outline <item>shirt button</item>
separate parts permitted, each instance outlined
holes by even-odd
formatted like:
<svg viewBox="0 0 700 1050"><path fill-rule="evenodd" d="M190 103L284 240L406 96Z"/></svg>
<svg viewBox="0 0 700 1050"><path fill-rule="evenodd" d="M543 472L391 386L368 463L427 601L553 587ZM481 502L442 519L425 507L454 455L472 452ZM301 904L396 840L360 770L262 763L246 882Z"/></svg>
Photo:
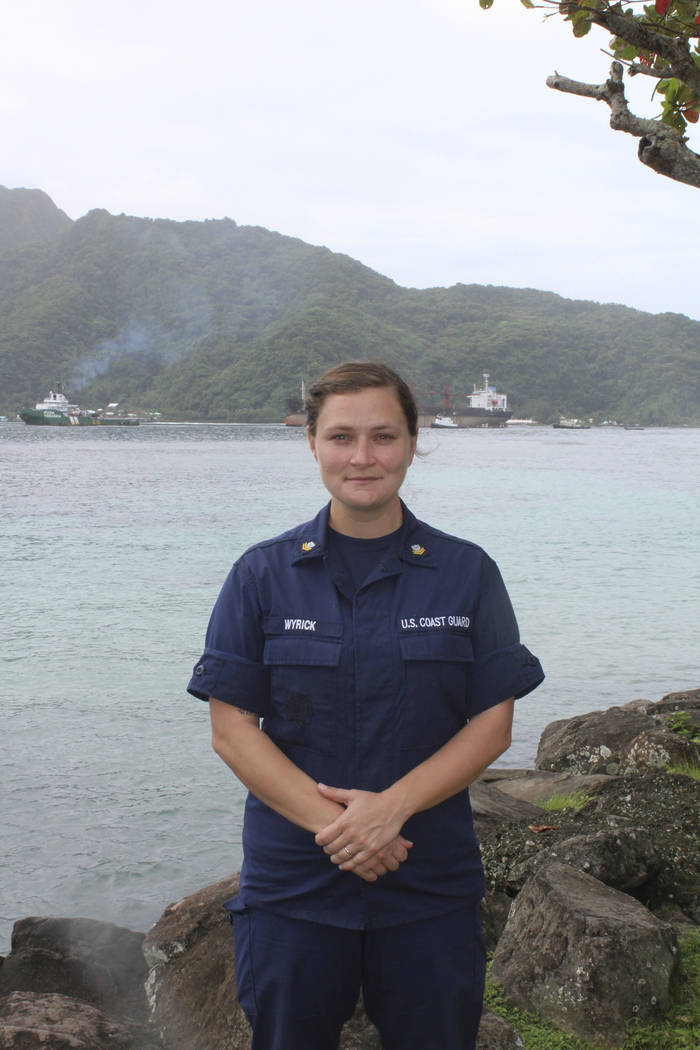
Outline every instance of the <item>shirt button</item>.
<svg viewBox="0 0 700 1050"><path fill-rule="evenodd" d="M199 664L195 669L195 672L194 672L196 676L202 676L205 672L205 668L203 664Z"/></svg>

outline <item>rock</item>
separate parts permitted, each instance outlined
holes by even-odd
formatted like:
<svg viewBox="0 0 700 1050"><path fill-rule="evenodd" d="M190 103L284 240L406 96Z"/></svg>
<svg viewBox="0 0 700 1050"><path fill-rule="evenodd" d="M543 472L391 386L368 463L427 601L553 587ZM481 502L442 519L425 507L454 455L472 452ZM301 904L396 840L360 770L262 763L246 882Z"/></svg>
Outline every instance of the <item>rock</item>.
<svg viewBox="0 0 700 1050"><path fill-rule="evenodd" d="M493 952L505 926L513 899L503 891L488 892L481 901L482 934L487 953Z"/></svg>
<svg viewBox="0 0 700 1050"><path fill-rule="evenodd" d="M584 834L565 839L553 846L543 849L515 867L508 878L508 890L517 894L530 876L551 860L557 860L594 877L606 885L628 893L648 882L659 870L661 863L655 849L653 838L646 830L638 828L602 830L592 834Z"/></svg>
<svg viewBox="0 0 700 1050"><path fill-rule="evenodd" d="M16 921L13 928L11 952L0 969L0 995L17 990L40 992L53 992L80 999L102 1008L146 1009L143 985L146 975L146 965L142 954L143 934L110 923L81 918L46 918L30 917Z"/></svg>
<svg viewBox="0 0 700 1050"><path fill-rule="evenodd" d="M665 769L682 763L695 764L700 760L700 747L683 735L664 728L652 728L641 733L624 748L620 756L620 773L624 775L635 774L651 769Z"/></svg>
<svg viewBox="0 0 700 1050"><path fill-rule="evenodd" d="M143 1050L143 1045L132 1041L128 1032L91 1005L60 994L46 994L18 991L0 998L0 1050Z"/></svg>
<svg viewBox="0 0 700 1050"><path fill-rule="evenodd" d="M222 903L238 891L238 875L209 886L167 908L159 920L146 935L143 948L148 970L146 989L152 1023L168 1050L247 1050L250 1044L250 1029L236 998L235 969L231 925Z"/></svg>
<svg viewBox="0 0 700 1050"><path fill-rule="evenodd" d="M553 829L537 833L521 823L504 824L488 839L481 844L488 891L514 893L514 886L523 884L514 874L516 868L541 852L561 848L565 842L579 836L594 836L611 831L625 835L641 826L651 835L658 864L648 866L648 880L633 888L627 883L633 895L654 911L670 903L681 910L687 919L700 924L700 839L696 831L700 825L700 784L690 777L653 771L630 777L609 777L589 803L579 811L567 810L546 816Z"/></svg>
<svg viewBox="0 0 700 1050"><path fill-rule="evenodd" d="M525 1045L522 1039L512 1026L501 1017L489 1010L484 1010L481 1020L477 1040L477 1050L524 1050Z"/></svg>
<svg viewBox="0 0 700 1050"><path fill-rule="evenodd" d="M476 832L480 841L487 839L505 822L517 821L526 825L533 822L541 822L545 812L539 807L510 797L492 785L477 781L470 786L469 793Z"/></svg>
<svg viewBox="0 0 700 1050"><path fill-rule="evenodd" d="M647 715L654 705L654 701L640 698L629 701L622 705L621 704L623 710L639 712Z"/></svg>
<svg viewBox="0 0 700 1050"><path fill-rule="evenodd" d="M669 1007L671 986L679 962L675 935L636 900L567 865L551 860L528 881L512 906L506 927L495 952L491 972L492 979L503 986L505 997L517 1007L535 1012L569 1033L601 1045L619 1046L624 1042L627 1024L635 1018L648 1023L659 1022Z"/></svg>
<svg viewBox="0 0 700 1050"><path fill-rule="evenodd" d="M595 711L579 717L555 721L546 727L539 742L535 765L538 770L560 771L581 774L618 774L622 752L633 739L651 727L649 716L614 706L605 711Z"/></svg>
<svg viewBox="0 0 700 1050"><path fill-rule="evenodd" d="M127 1026L137 1041L147 1042L147 1007L144 986L147 971L142 952L144 935L110 923L81 918L42 918L31 917L17 921L13 928L11 952L0 968L0 995L16 992L55 994L92 1005L113 1019Z"/></svg>
<svg viewBox="0 0 700 1050"><path fill-rule="evenodd" d="M700 689L695 689L673 692L663 697L654 707L656 711L661 712L686 710L687 711L696 710L700 709Z"/></svg>
<svg viewBox="0 0 700 1050"><path fill-rule="evenodd" d="M700 923L700 839L697 832L700 825L700 783L691 777L656 771L647 772L614 780L597 795L579 815L582 821L599 829L603 819L609 826L632 827L643 823L653 836L654 845L660 864L647 883L634 891L634 895L654 911L669 903L679 908L695 923Z"/></svg>
<svg viewBox="0 0 700 1050"><path fill-rule="evenodd" d="M592 796L599 787L609 782L610 777L606 774L583 775L560 772L526 770L518 771L518 775L501 780L492 780L492 785L502 792L516 799L538 805L555 795L583 792Z"/></svg>

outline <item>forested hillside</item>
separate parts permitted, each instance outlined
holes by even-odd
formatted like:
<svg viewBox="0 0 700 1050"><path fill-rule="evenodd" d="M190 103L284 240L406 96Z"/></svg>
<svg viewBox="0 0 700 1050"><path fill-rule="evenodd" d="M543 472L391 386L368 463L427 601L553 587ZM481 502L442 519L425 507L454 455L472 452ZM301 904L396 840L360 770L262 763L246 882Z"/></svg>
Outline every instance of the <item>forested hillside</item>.
<svg viewBox="0 0 700 1050"><path fill-rule="evenodd" d="M286 415L303 379L310 380L326 365L349 357L382 359L400 368L411 382L425 411L438 408L445 383L457 401L487 370L516 413L548 421L562 414L654 423L700 423L700 324L677 314L652 315L620 306L565 300L552 293L474 285L422 290L405 289L351 259L257 227L240 227L232 219L184 223L112 215L98 209L73 223L41 191L0 190L0 412L11 415L62 382L68 394L87 408L113 401L138 412L160 411L165 418L194 420L279 421Z"/></svg>

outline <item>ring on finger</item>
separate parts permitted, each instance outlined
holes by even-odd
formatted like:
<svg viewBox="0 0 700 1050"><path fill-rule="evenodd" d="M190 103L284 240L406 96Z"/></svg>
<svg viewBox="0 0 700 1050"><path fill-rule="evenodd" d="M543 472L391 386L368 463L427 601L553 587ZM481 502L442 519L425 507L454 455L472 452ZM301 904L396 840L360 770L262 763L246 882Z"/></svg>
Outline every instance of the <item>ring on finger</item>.
<svg viewBox="0 0 700 1050"><path fill-rule="evenodd" d="M349 858L352 858L353 854L352 853L347 846L343 847L345 853L347 854Z"/></svg>

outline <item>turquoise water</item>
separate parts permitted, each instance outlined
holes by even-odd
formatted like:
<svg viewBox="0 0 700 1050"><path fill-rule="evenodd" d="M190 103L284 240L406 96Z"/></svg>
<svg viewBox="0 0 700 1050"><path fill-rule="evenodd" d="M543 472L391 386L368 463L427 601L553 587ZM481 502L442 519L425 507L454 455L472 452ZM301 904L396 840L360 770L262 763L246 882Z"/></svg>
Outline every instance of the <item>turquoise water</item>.
<svg viewBox="0 0 700 1050"><path fill-rule="evenodd" d="M40 429L7 423L0 426L1 677L4 712L0 760L3 806L0 854L0 953L7 950L13 919L32 914L90 915L146 930L166 904L238 868L242 792L210 748L206 708L183 691L201 646L209 611L232 560L251 543L311 517L326 498L301 431L267 426L162 425L120 430ZM698 633L700 598L700 430L579 431L516 427L496 431L420 432L424 455L411 467L403 495L418 516L482 544L498 561L513 599L525 643L541 658L548 676L544 685L519 704L513 747L502 764L531 766L540 732L552 719L700 684Z"/></svg>

